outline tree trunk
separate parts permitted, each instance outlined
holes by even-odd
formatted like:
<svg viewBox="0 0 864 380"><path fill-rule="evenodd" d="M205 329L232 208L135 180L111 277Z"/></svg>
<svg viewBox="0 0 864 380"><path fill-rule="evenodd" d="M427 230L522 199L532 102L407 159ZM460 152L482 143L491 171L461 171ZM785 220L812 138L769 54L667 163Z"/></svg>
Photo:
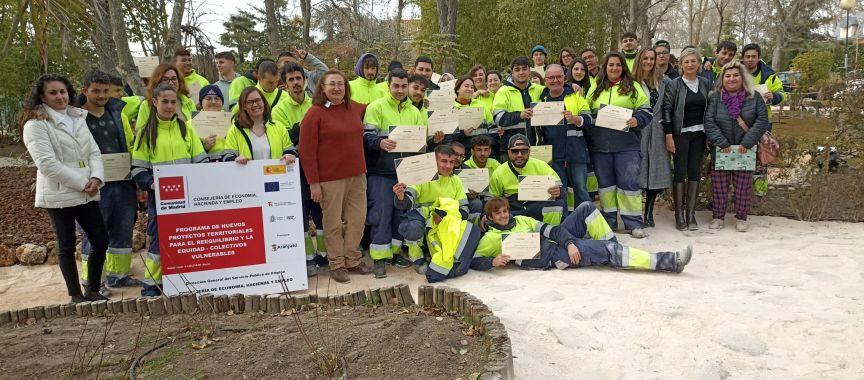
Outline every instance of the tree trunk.
<svg viewBox="0 0 864 380"><path fill-rule="evenodd" d="M146 88L133 61L129 46L121 0L108 0L111 28L116 47L118 64L117 69L125 81L132 89L135 95L145 95Z"/></svg>
<svg viewBox="0 0 864 380"><path fill-rule="evenodd" d="M301 12L303 24L302 39L302 43L304 48L308 48L311 43L310 33L311 25L311 0L300 0Z"/></svg>
<svg viewBox="0 0 864 380"><path fill-rule="evenodd" d="M91 20L95 26L90 32L92 41L94 45L98 59L99 69L112 75L119 76L116 48L112 36L111 23L108 4L107 0L91 0Z"/></svg>
<svg viewBox="0 0 864 380"><path fill-rule="evenodd" d="M402 42L402 18L403 12L405 5L406 0L398 0L397 5L397 11L394 22L395 26L395 30L396 40L393 47L392 56L392 60L398 60L399 56L399 52Z"/></svg>
<svg viewBox="0 0 864 380"><path fill-rule="evenodd" d="M181 36L182 29L181 31L183 17L185 8L185 0L174 0L171 21L165 40L161 56L161 60L164 62L170 62L173 58L175 48L180 47L182 39Z"/></svg>
<svg viewBox="0 0 864 380"><path fill-rule="evenodd" d="M275 0L265 0L265 27L268 38L268 42L270 50L272 56L278 56L283 47L280 40L278 24L276 13L276 9Z"/></svg>
<svg viewBox="0 0 864 380"><path fill-rule="evenodd" d="M20 6L17 7L17 11L12 21L12 25L3 46L2 51L0 51L0 56L4 57L7 56L8 52L11 48L14 37L17 35L18 27L22 19L22 17L29 4L27 0L20 0Z"/></svg>
<svg viewBox="0 0 864 380"><path fill-rule="evenodd" d="M451 43L455 45L456 39L455 31L458 5L456 0L436 0L440 33L445 36ZM455 64L450 56L444 58L442 72L451 72L455 71Z"/></svg>
<svg viewBox="0 0 864 380"><path fill-rule="evenodd" d="M785 30L781 30L780 32L775 34L776 36L772 58L771 67L775 68L779 68L781 63L782 57L782 51L785 47L786 41Z"/></svg>

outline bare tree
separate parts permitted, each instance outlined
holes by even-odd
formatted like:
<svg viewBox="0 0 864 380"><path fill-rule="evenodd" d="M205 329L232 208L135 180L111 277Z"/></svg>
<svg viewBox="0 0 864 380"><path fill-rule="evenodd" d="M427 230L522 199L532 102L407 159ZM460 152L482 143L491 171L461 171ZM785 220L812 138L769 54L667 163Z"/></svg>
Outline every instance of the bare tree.
<svg viewBox="0 0 864 380"><path fill-rule="evenodd" d="M714 6L717 11L719 19L719 26L717 29L716 44L719 45L722 37L725 21L726 12L725 11L731 2L731 0L711 0Z"/></svg>
<svg viewBox="0 0 864 380"><path fill-rule="evenodd" d="M301 15L303 24L302 37L302 44L304 48L308 48L311 42L310 33L311 25L312 9L311 0L300 0Z"/></svg>
<svg viewBox="0 0 864 380"><path fill-rule="evenodd" d="M277 56L283 47L279 33L279 29L277 16L275 0L264 0L265 8L265 29L267 34L270 51L273 56Z"/></svg>
<svg viewBox="0 0 864 380"><path fill-rule="evenodd" d="M117 58L119 63L117 68L124 80L132 89L135 94L142 95L145 93L145 86L133 61L129 46L121 0L108 0L110 18L112 33L117 51Z"/></svg>
<svg viewBox="0 0 864 380"><path fill-rule="evenodd" d="M802 21L802 11L809 7L820 3L820 0L793 0L789 1L773 0L774 7L777 13L778 33L776 33L772 58L772 67L780 67L782 56L782 50L786 47L789 37L789 31L796 26L797 23Z"/></svg>
<svg viewBox="0 0 864 380"><path fill-rule="evenodd" d="M165 42L161 56L162 61L170 61L173 57L174 50L181 44L182 40L181 31L182 33L182 22L185 9L185 0L174 0L174 1L170 25L165 37Z"/></svg>
<svg viewBox="0 0 864 380"><path fill-rule="evenodd" d="M404 0L397 0L397 8L394 22L395 26L395 30L396 38L393 48L392 55L392 60L397 60L399 55L399 51L402 41L402 17L406 1Z"/></svg>
<svg viewBox="0 0 864 380"><path fill-rule="evenodd" d="M702 29L704 24L704 20L707 12L708 0L688 0L688 32L690 44L698 46L701 41Z"/></svg>
<svg viewBox="0 0 864 380"><path fill-rule="evenodd" d="M456 34L455 34L457 14L457 7L458 5L456 0L436 0L438 15L438 19L440 34L447 36L447 39L454 45L456 41ZM446 57L443 64L442 72L450 72L454 71L455 66L451 57Z"/></svg>
<svg viewBox="0 0 864 380"><path fill-rule="evenodd" d="M103 71L113 75L119 75L118 67L117 51L112 34L112 27L108 1L106 0L90 0L90 18L93 23L93 27L90 31L90 36L96 50L99 68Z"/></svg>

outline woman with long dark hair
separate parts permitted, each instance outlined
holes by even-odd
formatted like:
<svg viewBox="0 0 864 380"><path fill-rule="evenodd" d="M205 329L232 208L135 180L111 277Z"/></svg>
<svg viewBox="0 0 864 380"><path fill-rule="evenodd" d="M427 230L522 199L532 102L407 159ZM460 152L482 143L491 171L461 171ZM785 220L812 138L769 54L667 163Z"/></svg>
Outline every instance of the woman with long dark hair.
<svg viewBox="0 0 864 380"><path fill-rule="evenodd" d="M25 101L19 120L23 133L23 140L37 168L35 207L46 209L53 226L57 247L58 263L72 302L94 301L107 299L99 293L100 281L90 281L82 294L75 257L76 243L76 221L89 238L92 247L87 266L88 278L95 279L101 278L108 245L108 235L99 206L99 190L103 183L104 174L101 153L86 123L87 111L68 105L75 94L71 81L62 76L47 73L35 81Z"/></svg>
<svg viewBox="0 0 864 380"><path fill-rule="evenodd" d="M150 243L145 264L145 273L141 295L146 297L162 295L162 274L156 214L156 202L154 166L209 162L208 156L196 131L185 121L179 118L177 114L181 99L174 86L162 83L154 87L147 103L154 111L148 113L148 119L138 121L139 128L132 154L132 176L139 188L148 192L148 214L147 233L150 239Z"/></svg>
<svg viewBox="0 0 864 380"><path fill-rule="evenodd" d="M631 235L636 238L645 237L642 215L642 200L639 178L641 162L641 130L649 125L653 118L648 97L640 85L634 81L627 67L625 58L620 52L610 52L605 57L596 81L596 87L592 87L586 98L595 117L603 106L612 105L632 110L632 117L626 121L626 129L618 130L596 126L585 130L589 150L599 185L601 210L608 224L614 229L618 226L617 220L619 212L626 230L630 230Z"/></svg>
<svg viewBox="0 0 864 380"><path fill-rule="evenodd" d="M148 84L146 90L146 101L141 103L138 111L137 122L138 128L148 121L152 108L151 102L155 88L160 85L166 85L172 88L177 95L177 99L178 105L175 111L179 119L188 124L192 119L192 115L196 110L195 102L188 97L189 93L184 80L183 76L175 66L168 64L160 64L154 70L148 80Z"/></svg>

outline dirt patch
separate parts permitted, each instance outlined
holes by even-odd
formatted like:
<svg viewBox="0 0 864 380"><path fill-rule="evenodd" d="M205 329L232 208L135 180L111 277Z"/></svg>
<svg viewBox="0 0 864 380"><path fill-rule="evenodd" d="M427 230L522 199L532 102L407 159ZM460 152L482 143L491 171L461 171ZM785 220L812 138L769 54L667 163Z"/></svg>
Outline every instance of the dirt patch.
<svg viewBox="0 0 864 380"><path fill-rule="evenodd" d="M146 318L126 314L112 322L105 318L62 318L18 328L0 327L0 367L17 378L94 377L98 370L103 378L123 378L133 358L165 341L171 342L148 355L137 373L144 378L272 378L313 379L322 377L311 356L293 316L276 316L257 314L205 316L201 314ZM350 308L322 311L320 319L312 311L299 314L306 332L315 347L323 347L320 330L330 344L325 350L332 351L334 335L341 356L345 358L349 378L428 379L446 379L465 378L480 371L489 351L484 338L469 335L460 321L452 317L413 307L408 309L396 308ZM210 330L214 330L205 348L192 348L203 341L199 337Z"/></svg>
<svg viewBox="0 0 864 380"><path fill-rule="evenodd" d="M0 245L4 245L14 250L20 245L26 243L31 243L44 246L49 242L54 241L53 230L46 211L38 208L34 207L36 167L0 167L0 178L5 179L0 182L0 199L4 199L0 204L0 226L4 226L0 235Z"/></svg>

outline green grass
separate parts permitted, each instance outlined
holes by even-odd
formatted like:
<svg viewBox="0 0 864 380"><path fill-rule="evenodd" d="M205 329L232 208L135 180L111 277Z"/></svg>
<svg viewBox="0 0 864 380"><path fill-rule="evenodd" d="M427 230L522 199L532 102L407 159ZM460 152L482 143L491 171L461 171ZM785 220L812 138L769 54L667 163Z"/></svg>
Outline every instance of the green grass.
<svg viewBox="0 0 864 380"><path fill-rule="evenodd" d="M825 117L816 118L813 114L805 114L803 118L799 118L800 114L796 111L786 111L782 113L775 113L772 133L778 137L792 137L805 138L809 140L816 139L822 140L832 135L834 131L834 123L832 119Z"/></svg>

